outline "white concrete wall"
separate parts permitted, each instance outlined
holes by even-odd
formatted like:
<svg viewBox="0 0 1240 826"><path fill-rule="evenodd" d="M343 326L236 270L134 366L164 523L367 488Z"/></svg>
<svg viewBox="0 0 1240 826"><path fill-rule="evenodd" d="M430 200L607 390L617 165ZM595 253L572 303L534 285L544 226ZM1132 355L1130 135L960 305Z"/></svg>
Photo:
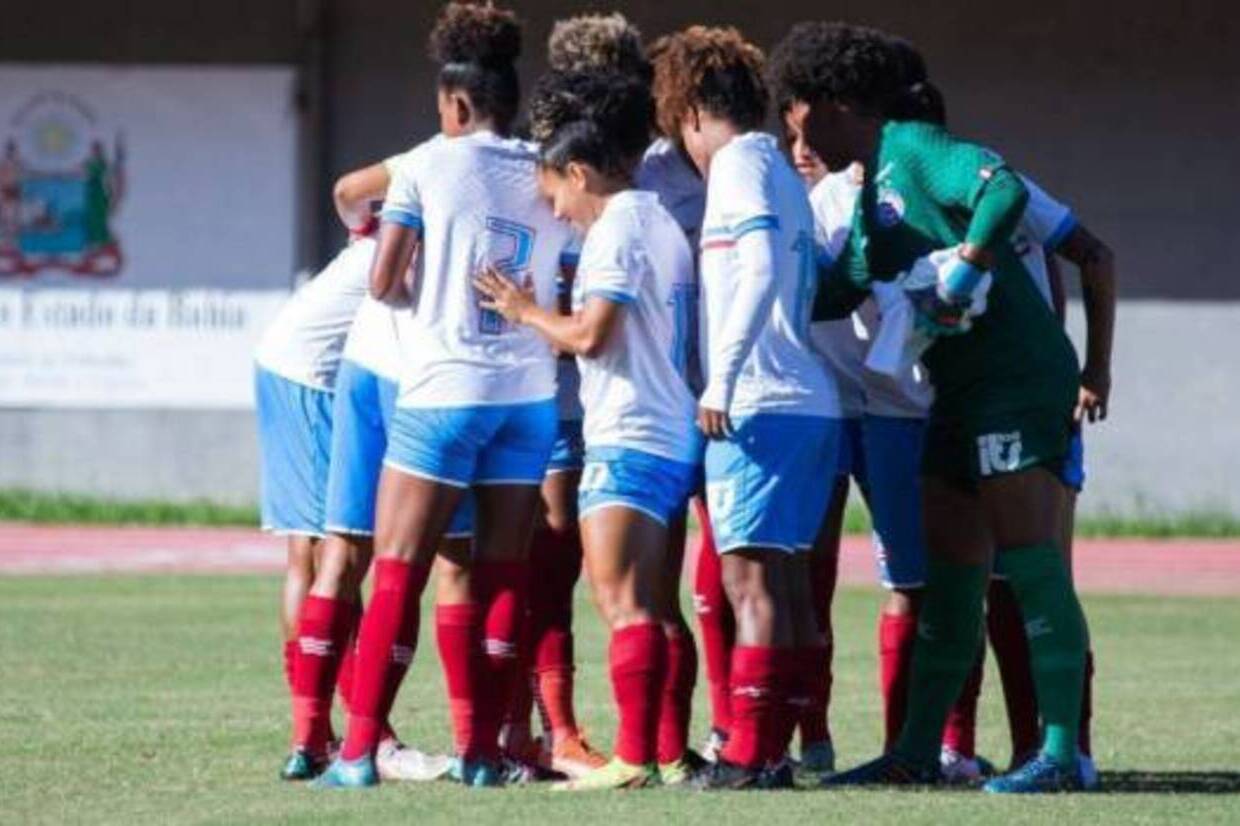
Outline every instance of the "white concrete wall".
<svg viewBox="0 0 1240 826"><path fill-rule="evenodd" d="M1240 516L1240 380L1237 376L1240 349L1240 303L1131 301L1122 303L1118 323L1111 419L1087 430L1086 445L1089 480L1080 504L1083 512L1173 512L1197 509L1223 510ZM251 414L159 411L60 411L0 410L0 485L87 493L118 498L150 497L174 500L206 498L229 503L253 503L257 494L257 445ZM1070 326L1077 344L1083 343L1083 316L1079 303L1070 307Z"/></svg>

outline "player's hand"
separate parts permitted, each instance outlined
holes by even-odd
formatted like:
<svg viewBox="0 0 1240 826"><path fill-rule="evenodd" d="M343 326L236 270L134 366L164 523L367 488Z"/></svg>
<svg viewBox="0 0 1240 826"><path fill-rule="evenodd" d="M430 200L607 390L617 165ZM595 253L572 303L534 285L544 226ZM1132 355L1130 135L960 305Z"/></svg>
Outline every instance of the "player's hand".
<svg viewBox="0 0 1240 826"><path fill-rule="evenodd" d="M537 305L532 287L521 287L514 283L493 266L489 266L474 278L474 287L486 297L479 305L484 309L492 310L499 313L507 320L518 324L522 323L524 314L532 307Z"/></svg>
<svg viewBox="0 0 1240 826"><path fill-rule="evenodd" d="M959 335L968 331L971 326L969 316L972 301L970 297L959 301L946 298L941 295L937 285L931 284L905 292L917 315L915 321L918 329L933 336Z"/></svg>
<svg viewBox="0 0 1240 826"><path fill-rule="evenodd" d="M706 407L699 407L697 421L699 429L710 439L721 440L733 436L733 428L727 412Z"/></svg>
<svg viewBox="0 0 1240 826"><path fill-rule="evenodd" d="M376 236L379 226L379 220L374 214L370 214L367 219L361 226L349 228L349 242L371 237Z"/></svg>
<svg viewBox="0 0 1240 826"><path fill-rule="evenodd" d="M1105 420L1108 414L1109 398L1111 390L1111 378L1109 370L1093 368L1088 365L1082 372L1077 404L1074 411L1074 419L1079 423L1087 420L1091 423Z"/></svg>

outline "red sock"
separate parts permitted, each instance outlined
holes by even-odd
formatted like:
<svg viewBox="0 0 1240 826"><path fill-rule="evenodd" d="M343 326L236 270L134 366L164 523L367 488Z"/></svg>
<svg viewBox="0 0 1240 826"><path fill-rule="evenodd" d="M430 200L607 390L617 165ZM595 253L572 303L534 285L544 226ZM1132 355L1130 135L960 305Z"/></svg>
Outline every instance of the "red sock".
<svg viewBox="0 0 1240 826"><path fill-rule="evenodd" d="M693 693L696 684L698 665L696 648L691 631L684 624L670 633L665 631L667 646L667 666L666 675L662 688L658 728L658 739L657 758L659 763L666 764L679 760L687 750L691 717Z"/></svg>
<svg viewBox="0 0 1240 826"><path fill-rule="evenodd" d="M297 644L296 639L284 641L282 649L282 666L286 685L291 697L294 692L294 674Z"/></svg>
<svg viewBox="0 0 1240 826"><path fill-rule="evenodd" d="M1079 725L1078 744L1079 750L1086 755L1092 755L1091 723L1092 719L1092 689L1094 674L1094 655L1092 649L1087 651L1086 658L1085 679L1082 697L1082 706Z"/></svg>
<svg viewBox="0 0 1240 826"><path fill-rule="evenodd" d="M481 649L480 628L480 611L474 603L451 605L437 605L435 610L437 644L445 680L453 728L455 750L458 755L478 752L479 744L475 742L474 722L477 716L475 710L481 683L485 675L485 664Z"/></svg>
<svg viewBox="0 0 1240 826"><path fill-rule="evenodd" d="M361 606L353 603L344 603L349 608L349 627L345 645L341 653L336 685L337 693L346 712L350 711L357 654L357 636L362 614Z"/></svg>
<svg viewBox="0 0 1240 826"><path fill-rule="evenodd" d="M532 540L530 569L539 573L530 579L530 596L531 646L537 687L536 696L545 726L550 732L554 743L579 733L574 708L574 643L572 631L572 608L573 592L581 571L582 555L579 531L575 528L564 532L537 530Z"/></svg>
<svg viewBox="0 0 1240 826"><path fill-rule="evenodd" d="M498 757L498 737L503 718L521 671L519 640L526 611L528 587L528 564L523 561L499 562L486 561L475 564L474 581L477 604L481 611L482 644L488 668L479 704L475 704L476 719L474 727L481 752L466 756L487 759Z"/></svg>
<svg viewBox="0 0 1240 826"><path fill-rule="evenodd" d="M324 753L332 737L331 724L332 696L342 653L347 647L355 610L353 606L338 600L310 595L304 601L300 612L293 661L293 743L314 753Z"/></svg>
<svg viewBox="0 0 1240 826"><path fill-rule="evenodd" d="M828 721L828 710L833 679L831 669L832 645L811 646L795 649L795 668L799 678L794 696L800 708L799 723L802 748L815 743L829 742L831 738Z"/></svg>
<svg viewBox="0 0 1240 826"><path fill-rule="evenodd" d="M889 751L893 746L903 727L908 700L909 684L917 621L915 614L901 615L881 613L879 624L880 683L884 712L884 751Z"/></svg>
<svg viewBox="0 0 1240 826"><path fill-rule="evenodd" d="M778 669L776 649L753 646L735 646L732 651L731 674L731 705L732 717L729 737L721 754L724 760L748 768L762 768L771 755L774 739L771 732L778 728L779 716L776 704L778 689L776 684Z"/></svg>
<svg viewBox="0 0 1240 826"><path fill-rule="evenodd" d="M959 698L950 710L946 722L942 742L943 746L952 750L963 757L971 759L975 757L975 746L977 707L980 694L983 676L985 648L983 644L974 665L965 680Z"/></svg>
<svg viewBox="0 0 1240 826"><path fill-rule="evenodd" d="M399 686L413 658L418 635L420 597L429 576L429 567L391 559L377 559L374 564L374 591L359 628L355 670L348 729L341 755L344 760L355 760L372 753L379 740Z"/></svg>
<svg viewBox="0 0 1240 826"><path fill-rule="evenodd" d="M618 711L618 727L614 750L617 757L630 764L643 765L656 761L658 754L658 736L661 704L660 699L665 680L668 662L667 640L662 626L656 623L644 623L623 628L612 633L609 651L610 672L614 698Z"/></svg>
<svg viewBox="0 0 1240 826"><path fill-rule="evenodd" d="M1039 748L1041 741L1039 714L1031 668L1030 652L1020 609L1010 586L1002 580L992 580L989 586L987 600L987 631L1000 674L1012 745L1012 754L1014 758L1030 755Z"/></svg>
<svg viewBox="0 0 1240 826"><path fill-rule="evenodd" d="M706 508L698 500L694 500L695 511L701 526L701 536L694 582L694 604L697 617L705 664L711 710L712 727L726 734L730 730L732 717L729 678L735 635L735 619L723 588L720 558L716 550Z"/></svg>

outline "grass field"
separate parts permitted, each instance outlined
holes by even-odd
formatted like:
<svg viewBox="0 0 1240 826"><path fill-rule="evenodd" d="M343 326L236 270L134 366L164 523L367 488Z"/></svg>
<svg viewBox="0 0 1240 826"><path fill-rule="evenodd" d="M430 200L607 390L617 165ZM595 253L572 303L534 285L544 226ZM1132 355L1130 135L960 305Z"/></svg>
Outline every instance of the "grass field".
<svg viewBox="0 0 1240 826"><path fill-rule="evenodd" d="M448 785L387 785L372 793L318 793L275 780L286 739L286 701L277 657L276 579L254 576L222 577L0 578L0 822L11 823L590 823L860 823L1047 823L1053 820L1097 823L1240 822L1240 601L1097 597L1088 601L1098 659L1096 755L1112 793L1043 799L989 799L972 792L816 792L704 795L668 790L564 797L533 787L470 792ZM845 590L838 599L836 682L832 721L843 764L872 756L880 732L873 649L875 592ZM409 741L443 751L450 741L433 641L425 636L397 707L396 724ZM594 740L606 747L612 737L601 628L583 602L579 616L579 710ZM1001 761L1008 758L996 680L991 670L983 697L981 751ZM703 691L699 689L697 736L703 732Z"/></svg>

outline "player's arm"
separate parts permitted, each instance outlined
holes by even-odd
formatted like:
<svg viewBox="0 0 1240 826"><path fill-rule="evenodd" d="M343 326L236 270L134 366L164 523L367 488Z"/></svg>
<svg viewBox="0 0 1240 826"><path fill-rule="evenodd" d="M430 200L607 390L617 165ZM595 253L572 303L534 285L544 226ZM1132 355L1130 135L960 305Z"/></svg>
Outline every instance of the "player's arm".
<svg viewBox="0 0 1240 826"><path fill-rule="evenodd" d="M376 228L377 223L372 211L372 202L383 200L391 181L391 176L387 162L380 162L348 173L338 179L333 188L333 201L339 218L352 235L367 235Z"/></svg>
<svg viewBox="0 0 1240 826"><path fill-rule="evenodd" d="M1116 310L1116 283L1115 260L1112 250L1085 227L1078 223L1057 249L1057 253L1079 267L1087 329L1085 366L1082 371L1080 397L1075 413L1077 420L1087 419L1091 422L1107 418L1111 383L1111 364Z"/></svg>
<svg viewBox="0 0 1240 826"><path fill-rule="evenodd" d="M761 331L769 319L778 291L775 269L778 221L774 215L765 215L744 222L749 226L735 241L735 253L739 271L736 284L718 339L711 342L710 369L706 387L699 401L699 425L708 438L722 438L731 434L731 424L727 416L741 369Z"/></svg>
<svg viewBox="0 0 1240 826"><path fill-rule="evenodd" d="M819 283L810 319L814 322L840 320L848 317L870 296L870 289L860 286L855 271L860 264L857 253L848 244L840 258L832 260L824 255L818 258L818 271Z"/></svg>
<svg viewBox="0 0 1240 826"><path fill-rule="evenodd" d="M1057 259L1053 253L1046 251L1044 255L1048 281L1051 297L1052 309L1061 325L1066 322L1066 294L1062 271Z"/></svg>
<svg viewBox="0 0 1240 826"><path fill-rule="evenodd" d="M380 215L378 244L370 271L369 286L372 297L390 306L400 308L410 306L415 292L412 280L416 275L415 260L421 245L423 229L422 206L419 179L423 173L424 157L417 149L403 156L392 159L385 163L391 177Z"/></svg>
<svg viewBox="0 0 1240 826"><path fill-rule="evenodd" d="M487 297L479 306L498 312L511 322L528 326L536 330L558 351L590 358L598 356L605 347L622 314L624 306L633 300L632 296L621 293L588 295L582 309L577 313L562 314L558 308L552 309L538 306L532 289L519 286L492 267L475 277L474 286Z"/></svg>

